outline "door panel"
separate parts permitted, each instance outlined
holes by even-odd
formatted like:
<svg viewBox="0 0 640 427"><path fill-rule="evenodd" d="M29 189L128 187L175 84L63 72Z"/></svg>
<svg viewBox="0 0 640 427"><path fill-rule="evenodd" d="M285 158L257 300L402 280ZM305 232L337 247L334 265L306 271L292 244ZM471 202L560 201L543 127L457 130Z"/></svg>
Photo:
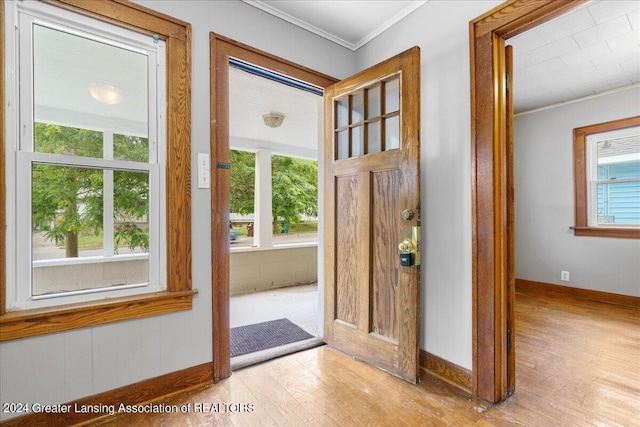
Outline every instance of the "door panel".
<svg viewBox="0 0 640 427"><path fill-rule="evenodd" d="M413 265L401 266L398 244L405 238L420 236L412 229L419 226L419 123L420 119L419 84L420 64L419 49L416 47L325 89L325 142L324 146L325 180L325 339L329 344L371 364L412 382L417 381L419 309L419 251ZM403 210L414 214L403 215Z"/></svg>
<svg viewBox="0 0 640 427"><path fill-rule="evenodd" d="M397 342L398 338L397 310L398 302L398 285L397 281L399 265L398 244L400 237L399 204L396 196L399 185L399 174L397 170L373 172L372 199L372 232L371 307L372 315L371 332L384 336Z"/></svg>
<svg viewBox="0 0 640 427"><path fill-rule="evenodd" d="M355 282L357 275L358 261L356 227L358 219L357 214L357 206L358 182L357 177L350 176L336 178L336 191L337 205L340 210L337 216L336 232L341 238L344 244L336 248L336 308L336 319L341 320L355 326L357 317L357 287L350 285Z"/></svg>

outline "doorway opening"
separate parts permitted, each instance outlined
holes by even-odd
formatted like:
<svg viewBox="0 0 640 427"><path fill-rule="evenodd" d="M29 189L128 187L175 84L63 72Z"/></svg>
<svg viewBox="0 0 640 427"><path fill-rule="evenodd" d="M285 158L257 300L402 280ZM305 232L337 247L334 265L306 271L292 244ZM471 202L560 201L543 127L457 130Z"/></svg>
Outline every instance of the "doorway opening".
<svg viewBox="0 0 640 427"><path fill-rule="evenodd" d="M237 60L267 70L274 70L279 76L305 82L321 90L338 81L333 78L216 34L211 33L210 38L211 83L210 87L211 117L211 162L214 167L211 174L212 246L212 342L213 351L212 377L215 382L231 376L230 312L231 250L230 237L231 231L229 191L230 187L230 148L232 147L230 135L230 61ZM271 236L273 246L272 222L264 219L258 229L254 224L253 234L262 234L262 239ZM317 270L318 295L322 295L322 269L320 264ZM320 298L316 317L323 319L323 306ZM322 242L316 243L318 259L322 259ZM262 116L267 113L278 113L278 111L260 111L259 120L265 120ZM322 195L322 176L318 181L318 192ZM322 206L320 202L318 217L321 217ZM290 264L296 264L296 259L291 257ZM316 335L321 337L323 333L321 328ZM318 236L322 236L320 223ZM298 152L296 156L305 157ZM319 141L323 139L316 135ZM270 249L274 252L278 249Z"/></svg>
<svg viewBox="0 0 640 427"><path fill-rule="evenodd" d="M629 66L626 57L638 57L638 46L624 41L638 39L638 29L633 30L631 17L640 7L637 3L604 2L594 1L572 10L505 41L507 48L513 47L513 96L514 100L513 135L513 173L511 177L515 212L513 226L515 234L513 276L517 297L513 299L517 322L544 318L542 305L530 306L531 296L542 292L546 296L555 291L581 288L597 282L596 277L611 277L628 269L613 249L615 243L578 237L569 228L574 222L574 147L573 129L588 124L628 117L629 105L623 101L631 97L638 66ZM580 355L596 343L586 340L579 340L564 348L557 346L556 355L571 357L573 363L580 363L580 356L573 356L573 350ZM615 146L602 153L606 166L616 174L629 163L627 158L614 156L621 151ZM563 366L557 357L541 358L538 363L549 366L549 370L534 373L546 383L544 375L552 375L553 367ZM528 335L510 329L515 349L529 347L532 341ZM534 374L520 353L514 366L522 377ZM555 328L551 325L535 334L538 342L557 336ZM625 204L634 197L624 188L614 196L612 211L619 215L617 197L625 198ZM596 336L596 316L584 316L585 328ZM613 46L604 63L603 55L594 51ZM615 25L616 32L608 32L603 29ZM604 356L609 350L604 345L601 350ZM602 191L599 211L604 205ZM603 244L609 248L608 253L602 251ZM615 279L600 284L616 283ZM608 267L615 258L615 267ZM611 69L618 70L612 77ZM609 356L615 359L615 350Z"/></svg>
<svg viewBox="0 0 640 427"><path fill-rule="evenodd" d="M474 395L488 401L495 402L506 399L515 386L515 353L509 337L514 335L514 305L515 289L513 241L514 224L512 186L513 163L509 157L509 133L513 131L508 112L507 82L509 78L505 72L507 61L505 41L567 12L588 4L578 0L568 0L563 2L541 1L530 3L506 2L470 22L472 86L471 92L473 209L473 355L473 371Z"/></svg>
<svg viewBox="0 0 640 427"><path fill-rule="evenodd" d="M318 326L318 232L319 216L318 193L318 152L321 121L322 89L231 58L229 69L229 130L230 281L230 353L232 370L322 344Z"/></svg>

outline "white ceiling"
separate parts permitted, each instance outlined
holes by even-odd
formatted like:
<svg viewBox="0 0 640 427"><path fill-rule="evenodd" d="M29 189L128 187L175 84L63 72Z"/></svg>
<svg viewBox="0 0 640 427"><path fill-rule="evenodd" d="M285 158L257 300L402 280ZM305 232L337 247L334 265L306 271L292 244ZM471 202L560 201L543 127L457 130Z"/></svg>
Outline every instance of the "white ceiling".
<svg viewBox="0 0 640 427"><path fill-rule="evenodd" d="M242 0L246 3L256 7L352 50L356 50L382 32L427 2L423 1L378 0L374 1L332 0L276 1L258 0Z"/></svg>
<svg viewBox="0 0 640 427"><path fill-rule="evenodd" d="M319 120L323 97L234 68L229 67L229 110L230 142L231 148L255 151L260 148L270 148L274 154L286 154L304 158L317 159L317 152L319 129ZM283 114L285 118L281 126L276 128L267 127L263 121L263 115L271 112Z"/></svg>
<svg viewBox="0 0 640 427"><path fill-rule="evenodd" d="M507 43L514 46L514 104L516 112L527 111L640 84L640 0L605 0L587 3L581 8L511 39ZM242 0L247 3L346 47L355 50L392 25L427 2L423 1L294 1Z"/></svg>
<svg viewBox="0 0 640 427"><path fill-rule="evenodd" d="M640 84L640 1L597 1L509 40L514 47L514 94L516 111L525 111ZM50 36L43 38L44 44L36 70L46 70L36 82L36 91L40 96L36 113L52 121L60 120L55 110L73 110L74 123L96 118L104 125L106 117L113 122L112 127L137 134L147 126L130 111L143 111L131 103L136 99L146 99L146 94L137 95L131 84L130 70L113 60L100 61L101 55L89 55L90 51L98 52L95 46L75 46L70 55L60 51L59 46L71 46L66 42ZM268 140L275 152L288 150L299 157L316 157L320 97L234 69L230 77L230 135L233 146L254 149ZM355 49L426 2L411 1L247 1L248 4L261 8L332 40ZM120 105L108 106L91 99L87 85L95 80L121 88L125 98ZM271 111L285 114L284 124L278 129L267 128L262 121L262 115Z"/></svg>
<svg viewBox="0 0 640 427"><path fill-rule="evenodd" d="M594 2L510 39L507 43L514 47L514 104L516 112L528 111L546 106L559 104L640 84L640 1L617 1L608 0Z"/></svg>

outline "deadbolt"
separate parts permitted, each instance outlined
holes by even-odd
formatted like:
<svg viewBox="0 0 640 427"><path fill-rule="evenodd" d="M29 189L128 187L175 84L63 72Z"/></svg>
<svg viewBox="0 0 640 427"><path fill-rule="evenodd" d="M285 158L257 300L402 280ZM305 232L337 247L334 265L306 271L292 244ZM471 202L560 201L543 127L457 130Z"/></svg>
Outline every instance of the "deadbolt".
<svg viewBox="0 0 640 427"><path fill-rule="evenodd" d="M403 220L410 220L414 217L414 213L412 210L406 209L401 213Z"/></svg>

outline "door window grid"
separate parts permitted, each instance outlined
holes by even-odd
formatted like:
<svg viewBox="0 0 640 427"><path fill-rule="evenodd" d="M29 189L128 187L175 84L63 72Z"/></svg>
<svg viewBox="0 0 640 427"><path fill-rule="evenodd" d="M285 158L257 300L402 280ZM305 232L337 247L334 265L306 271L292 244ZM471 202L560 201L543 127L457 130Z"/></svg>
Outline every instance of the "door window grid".
<svg viewBox="0 0 640 427"><path fill-rule="evenodd" d="M400 122L400 75L396 75L367 87L361 88L351 93L334 100L334 159L339 160L387 151L400 148L399 126Z"/></svg>

